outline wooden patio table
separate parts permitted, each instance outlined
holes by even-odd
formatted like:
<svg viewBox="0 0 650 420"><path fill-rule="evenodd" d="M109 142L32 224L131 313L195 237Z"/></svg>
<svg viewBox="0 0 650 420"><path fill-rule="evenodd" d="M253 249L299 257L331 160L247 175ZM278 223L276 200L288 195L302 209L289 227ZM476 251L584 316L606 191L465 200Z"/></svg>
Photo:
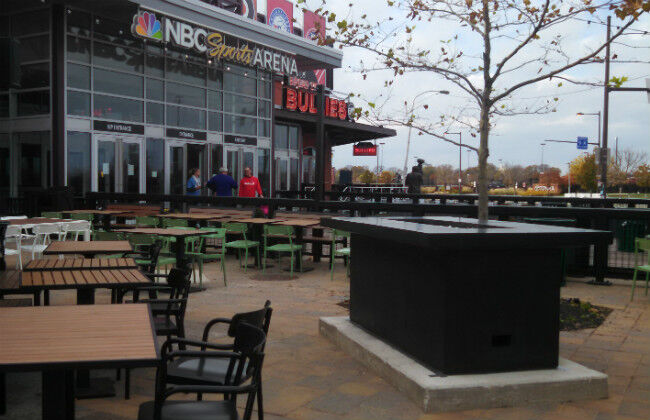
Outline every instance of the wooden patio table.
<svg viewBox="0 0 650 420"><path fill-rule="evenodd" d="M113 369L157 366L160 361L149 305L143 304L127 304L121 305L65 306L2 308L0 314L0 372L42 371L42 420L73 420L75 416L75 400L74 371L80 369L100 368Z"/></svg>
<svg viewBox="0 0 650 420"><path fill-rule="evenodd" d="M72 222L73 220L68 219L50 218L38 217L33 218L19 219L11 219L6 221L11 225L22 226L27 225L50 224L63 223Z"/></svg>
<svg viewBox="0 0 650 420"><path fill-rule="evenodd" d="M220 214L194 213L170 213L157 216L163 218L175 219L186 220L193 222L198 226L206 226L208 221L212 221L227 217L226 215Z"/></svg>
<svg viewBox="0 0 650 420"><path fill-rule="evenodd" d="M43 259L33 260L23 267L23 271L64 270L107 269L136 269L138 266L133 258L94 258L90 259L68 258L61 259L49 258Z"/></svg>
<svg viewBox="0 0 650 420"><path fill-rule="evenodd" d="M127 215L131 212L123 210L114 210L84 209L78 209L76 210L62 211L62 215L81 214L93 214L95 218L101 218L103 228L107 231L111 230L111 225L110 221L112 216Z"/></svg>
<svg viewBox="0 0 650 420"><path fill-rule="evenodd" d="M128 241L54 241L43 251L43 255L82 255L87 258L93 258L97 255L102 254L111 254L126 253L134 251Z"/></svg>
<svg viewBox="0 0 650 420"><path fill-rule="evenodd" d="M135 229L115 230L118 232L122 232L136 234L140 234L162 236L175 237L176 241L174 244L177 268L178 267L182 268L187 264L185 256L185 238L202 235L214 233L191 228L183 229L159 228L133 228Z"/></svg>

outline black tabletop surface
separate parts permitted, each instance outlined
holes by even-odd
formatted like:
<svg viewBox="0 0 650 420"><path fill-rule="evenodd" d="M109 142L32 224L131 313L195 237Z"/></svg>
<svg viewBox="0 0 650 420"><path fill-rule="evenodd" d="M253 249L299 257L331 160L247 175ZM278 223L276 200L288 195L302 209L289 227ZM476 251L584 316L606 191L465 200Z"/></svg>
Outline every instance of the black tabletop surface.
<svg viewBox="0 0 650 420"><path fill-rule="evenodd" d="M321 225L358 234L402 243L435 248L473 248L500 247L553 248L580 246L597 243L611 243L613 236L611 232L558 226L497 221L489 221L488 226L479 226L477 219L435 216L427 217L413 217L392 216L388 217L340 217L321 219Z"/></svg>

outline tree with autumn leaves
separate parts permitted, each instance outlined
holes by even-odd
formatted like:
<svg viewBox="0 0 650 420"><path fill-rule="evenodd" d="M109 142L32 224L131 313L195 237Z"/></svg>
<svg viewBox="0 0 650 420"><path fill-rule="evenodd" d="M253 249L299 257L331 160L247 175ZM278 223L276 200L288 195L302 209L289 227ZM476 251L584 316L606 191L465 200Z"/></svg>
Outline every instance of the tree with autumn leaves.
<svg viewBox="0 0 650 420"><path fill-rule="evenodd" d="M542 113L554 110L556 98L549 98L545 103L522 104L513 100L522 88L542 82L574 82L564 74L576 66L599 61L606 46L605 39L594 48L585 51L574 39L564 36L562 28L568 25L575 25L582 19L597 19L611 10L619 20L609 42L616 40L644 13L650 11L650 0L606 1L597 4L590 0L525 0L521 1L485 0L386 0L388 11L385 18L371 19L350 0L348 17L338 16L329 10L328 0L324 0L320 10L334 26L326 43L336 43L340 48L351 47L369 52L378 59L373 62L362 61L358 70L363 74L385 72L385 88L388 93L396 80L415 73L430 76L430 83L418 88L420 92L445 84L466 99L466 106L435 118L420 118L419 113L428 108L428 104L420 104L417 109L404 105L407 112L398 113L384 105L391 99L387 94L385 104L379 104L364 97L366 105L355 109L355 115L379 123L413 128L420 134L426 134L458 146L459 141L445 133L461 129L480 139L478 147L462 144L478 154L479 223L488 223L488 158L490 154L490 133L495 129L499 118L526 113ZM456 25L447 40L433 46L426 37L451 25ZM471 54L464 51L475 47Z"/></svg>

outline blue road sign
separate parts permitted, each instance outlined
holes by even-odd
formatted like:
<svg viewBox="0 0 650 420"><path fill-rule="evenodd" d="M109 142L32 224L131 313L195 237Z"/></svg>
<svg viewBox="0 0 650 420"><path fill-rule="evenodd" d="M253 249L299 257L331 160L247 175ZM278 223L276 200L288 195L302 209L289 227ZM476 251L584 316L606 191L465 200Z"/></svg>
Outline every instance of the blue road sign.
<svg viewBox="0 0 650 420"><path fill-rule="evenodd" d="M577 139L577 149L581 149L584 150L588 149L588 137L582 137L578 136Z"/></svg>

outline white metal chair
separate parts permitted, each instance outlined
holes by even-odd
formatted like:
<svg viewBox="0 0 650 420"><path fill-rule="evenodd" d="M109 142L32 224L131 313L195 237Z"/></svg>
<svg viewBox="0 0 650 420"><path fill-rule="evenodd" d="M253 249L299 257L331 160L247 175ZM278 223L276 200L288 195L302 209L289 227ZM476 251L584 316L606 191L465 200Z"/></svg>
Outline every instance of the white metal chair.
<svg viewBox="0 0 650 420"><path fill-rule="evenodd" d="M50 235L57 235L58 239L61 230L59 224L41 224L33 226L34 237L32 245L22 245L22 249L32 252L32 259L35 259L35 254L37 253L42 254L43 252L51 242Z"/></svg>
<svg viewBox="0 0 650 420"><path fill-rule="evenodd" d="M22 270L22 254L21 245L22 235L20 226L13 226L9 225L7 229L5 236L5 255L17 255L16 266L18 269ZM15 248L8 248L7 245L12 242L15 244Z"/></svg>
<svg viewBox="0 0 650 420"><path fill-rule="evenodd" d="M90 240L91 234L92 232L91 227L91 223L87 221L75 221L71 222L61 223L61 231L59 235L59 240L63 241L65 240L72 239L77 242L80 234L83 235L85 240Z"/></svg>
<svg viewBox="0 0 650 420"><path fill-rule="evenodd" d="M22 215L18 216L8 216L0 217L0 220L12 220L25 219L29 218L25 215Z"/></svg>

